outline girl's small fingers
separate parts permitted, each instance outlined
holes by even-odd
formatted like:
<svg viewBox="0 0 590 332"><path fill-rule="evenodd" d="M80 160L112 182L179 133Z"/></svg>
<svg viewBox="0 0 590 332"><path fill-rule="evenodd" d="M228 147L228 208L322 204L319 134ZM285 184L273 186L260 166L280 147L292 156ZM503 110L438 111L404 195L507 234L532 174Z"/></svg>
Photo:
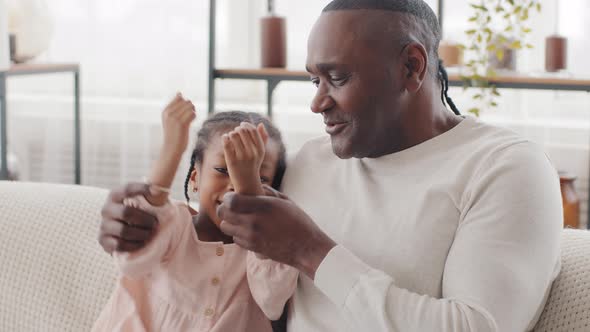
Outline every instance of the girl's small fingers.
<svg viewBox="0 0 590 332"><path fill-rule="evenodd" d="M226 162L235 160L235 151L228 134L223 134L222 137L222 143L226 160Z"/></svg>
<svg viewBox="0 0 590 332"><path fill-rule="evenodd" d="M243 128L241 128L237 131L240 136L242 142L244 146L244 155L248 157L252 157L257 150L255 145L251 139L247 129Z"/></svg>
<svg viewBox="0 0 590 332"><path fill-rule="evenodd" d="M264 124L260 123L257 127L258 132L260 135L264 144L266 144L268 140L268 133Z"/></svg>
<svg viewBox="0 0 590 332"><path fill-rule="evenodd" d="M182 96L180 92L177 92L170 102L166 105L166 108L168 108L170 107L182 99Z"/></svg>
<svg viewBox="0 0 590 332"><path fill-rule="evenodd" d="M257 151L262 155L265 151L265 143L263 140L256 127L252 127L252 129L248 131L250 135L252 140L257 148Z"/></svg>
<svg viewBox="0 0 590 332"><path fill-rule="evenodd" d="M192 121L196 116L196 112L193 105L191 104L184 108L180 116L180 119L184 122L190 120Z"/></svg>
<svg viewBox="0 0 590 332"><path fill-rule="evenodd" d="M241 138L238 132L232 131L229 135L230 140L233 146L235 152L235 156L239 159L242 159L244 155L244 151L245 149L244 145L241 140Z"/></svg>

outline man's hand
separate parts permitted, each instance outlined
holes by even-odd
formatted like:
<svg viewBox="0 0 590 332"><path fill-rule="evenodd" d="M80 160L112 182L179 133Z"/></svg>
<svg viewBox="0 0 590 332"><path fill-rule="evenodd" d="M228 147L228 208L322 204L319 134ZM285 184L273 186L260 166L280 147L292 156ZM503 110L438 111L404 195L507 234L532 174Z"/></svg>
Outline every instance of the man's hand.
<svg viewBox="0 0 590 332"><path fill-rule="evenodd" d="M149 191L148 185L140 183L131 183L123 188L111 191L102 209L101 213L103 218L100 227L98 240L100 244L107 253L111 254L115 251L127 252L138 250L145 246L152 237L157 226L157 219L153 215L135 208L123 204L124 199L133 197L139 195L147 195Z"/></svg>
<svg viewBox="0 0 590 332"><path fill-rule="evenodd" d="M259 124L257 127L250 123L243 122L232 131L222 136L223 149L229 175L236 192L243 194L254 195L261 195L264 193L260 179L260 170L265 154L265 147L268 137L266 130L263 124Z"/></svg>
<svg viewBox="0 0 590 332"><path fill-rule="evenodd" d="M290 265L298 269L314 280L316 270L331 249L336 245L311 219L308 215L285 196L275 191L272 196L253 196L228 193L224 196L223 202L218 208L217 212L222 221L220 227L224 233L233 237L235 243L246 249L256 252L276 261Z"/></svg>

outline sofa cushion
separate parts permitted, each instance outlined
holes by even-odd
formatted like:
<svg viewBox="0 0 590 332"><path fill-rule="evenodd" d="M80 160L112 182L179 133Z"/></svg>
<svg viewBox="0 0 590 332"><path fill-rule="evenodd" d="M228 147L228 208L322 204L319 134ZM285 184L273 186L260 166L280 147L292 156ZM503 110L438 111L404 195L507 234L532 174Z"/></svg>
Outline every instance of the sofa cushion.
<svg viewBox="0 0 590 332"><path fill-rule="evenodd" d="M548 299L543 312L535 328L535 332L556 331L590 331L590 231L566 229L562 234L562 242L561 255L562 263L561 272L554 282Z"/></svg>
<svg viewBox="0 0 590 332"><path fill-rule="evenodd" d="M100 220L100 211L107 194L107 190L78 186L47 184L0 182L0 265L2 269L0 276L0 331L88 331L106 302L114 284L115 268L109 255L102 250L97 241L98 227Z"/></svg>

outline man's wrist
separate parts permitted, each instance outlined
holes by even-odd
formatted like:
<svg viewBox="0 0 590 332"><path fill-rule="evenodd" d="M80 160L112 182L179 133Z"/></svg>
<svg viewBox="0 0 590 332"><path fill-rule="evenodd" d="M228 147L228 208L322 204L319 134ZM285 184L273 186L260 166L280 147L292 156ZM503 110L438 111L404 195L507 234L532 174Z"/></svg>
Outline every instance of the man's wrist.
<svg viewBox="0 0 590 332"><path fill-rule="evenodd" d="M305 274L314 281L317 270L327 255L337 244L325 234L322 234L322 236L316 239L310 244L306 250L302 250L296 262L296 268Z"/></svg>

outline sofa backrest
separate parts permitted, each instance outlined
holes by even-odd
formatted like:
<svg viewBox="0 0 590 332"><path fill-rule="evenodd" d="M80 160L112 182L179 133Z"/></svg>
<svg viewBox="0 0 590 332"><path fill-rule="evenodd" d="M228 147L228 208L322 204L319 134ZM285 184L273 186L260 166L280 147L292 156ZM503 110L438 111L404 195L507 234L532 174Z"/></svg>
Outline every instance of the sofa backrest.
<svg viewBox="0 0 590 332"><path fill-rule="evenodd" d="M2 271L0 275L0 331L89 331L109 296L113 287L116 274L114 265L109 255L102 250L97 241L98 227L100 220L100 211L108 192L101 189L78 186L6 182L0 182L0 264Z"/></svg>

